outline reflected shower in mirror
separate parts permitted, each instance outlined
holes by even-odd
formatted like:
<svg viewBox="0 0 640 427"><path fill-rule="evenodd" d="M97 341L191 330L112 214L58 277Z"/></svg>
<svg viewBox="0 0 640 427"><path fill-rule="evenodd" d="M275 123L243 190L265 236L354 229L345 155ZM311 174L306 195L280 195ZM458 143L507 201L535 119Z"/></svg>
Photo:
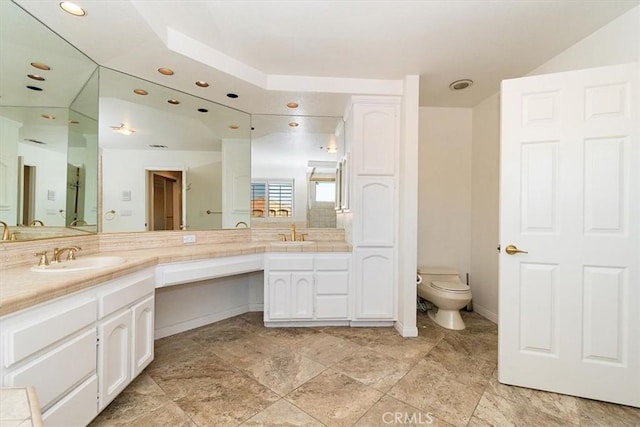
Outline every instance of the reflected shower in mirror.
<svg viewBox="0 0 640 427"><path fill-rule="evenodd" d="M2 55L0 66L0 213L0 220L12 226L9 237L16 240L28 240L73 234L79 230L96 231L97 172L96 157L97 79L89 79L97 68L96 64L12 2L0 2L0 13L2 20L0 27L0 48ZM79 165L83 170L82 186L83 198L67 202L67 164ZM85 226L75 230L66 228L75 219L82 220ZM87 152L79 152L88 149L93 152L93 160ZM68 210L77 204L81 210ZM77 150L69 148L71 139L73 145Z"/></svg>
<svg viewBox="0 0 640 427"><path fill-rule="evenodd" d="M298 226L312 228L332 228L336 226L335 186L336 182L337 152L344 143L342 139L342 119L338 117L285 116L273 115L253 115L251 151L252 160L251 181L252 195L251 199L252 227L282 227L294 223Z"/></svg>
<svg viewBox="0 0 640 427"><path fill-rule="evenodd" d="M250 118L249 114L128 75L100 67L100 117L99 136L102 165L102 232L123 232L173 230L211 230L234 227L239 222L250 223L249 201L250 181Z"/></svg>

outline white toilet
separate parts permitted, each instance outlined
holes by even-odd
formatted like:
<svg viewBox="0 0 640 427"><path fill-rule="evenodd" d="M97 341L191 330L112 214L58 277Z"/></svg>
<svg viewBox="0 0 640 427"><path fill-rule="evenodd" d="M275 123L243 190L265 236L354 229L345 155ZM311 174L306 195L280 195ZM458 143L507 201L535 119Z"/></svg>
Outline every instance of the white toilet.
<svg viewBox="0 0 640 427"><path fill-rule="evenodd" d="M465 329L465 325L459 311L471 301L472 295L470 287L461 280L458 273L455 269L444 267L418 267L418 278L417 292L420 297L428 301L437 307L437 309L428 310L429 317L442 327L454 330L460 330Z"/></svg>

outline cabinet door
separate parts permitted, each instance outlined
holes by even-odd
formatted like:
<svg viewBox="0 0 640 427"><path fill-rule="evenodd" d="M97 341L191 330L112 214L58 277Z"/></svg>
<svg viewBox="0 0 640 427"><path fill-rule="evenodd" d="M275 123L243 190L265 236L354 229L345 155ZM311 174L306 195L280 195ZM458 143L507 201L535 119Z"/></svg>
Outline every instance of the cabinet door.
<svg viewBox="0 0 640 427"><path fill-rule="evenodd" d="M292 298L291 313L291 317L295 319L309 319L313 318L313 274L310 272L296 272L291 274L291 294Z"/></svg>
<svg viewBox="0 0 640 427"><path fill-rule="evenodd" d="M98 358L98 376L100 380L100 401L99 410L103 409L131 382L131 335L132 317L131 310L127 309L111 318L100 322L98 326L99 345Z"/></svg>
<svg viewBox="0 0 640 427"><path fill-rule="evenodd" d="M360 175L393 175L395 171L396 154L399 138L399 126L398 121L400 104L390 104L387 99L384 103L360 103L353 106L354 113L355 133L356 173Z"/></svg>
<svg viewBox="0 0 640 427"><path fill-rule="evenodd" d="M395 293L394 270L394 250L390 248L368 248L366 249L357 249L355 257L356 265L356 278L355 315L356 319L381 320L394 320Z"/></svg>
<svg viewBox="0 0 640 427"><path fill-rule="evenodd" d="M283 273L268 273L268 306L267 311L269 319L289 319L291 316L291 273L281 272Z"/></svg>
<svg viewBox="0 0 640 427"><path fill-rule="evenodd" d="M139 375L142 370L153 360L154 354L154 297L153 295L143 301L132 307L133 322L132 329L132 379Z"/></svg>

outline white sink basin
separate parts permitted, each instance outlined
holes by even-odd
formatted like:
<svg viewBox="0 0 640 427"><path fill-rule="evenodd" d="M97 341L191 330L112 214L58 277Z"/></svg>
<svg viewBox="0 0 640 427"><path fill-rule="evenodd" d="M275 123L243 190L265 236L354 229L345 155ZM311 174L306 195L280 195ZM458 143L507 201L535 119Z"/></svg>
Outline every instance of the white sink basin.
<svg viewBox="0 0 640 427"><path fill-rule="evenodd" d="M53 263L47 266L37 266L31 267L31 271L51 273L58 273L73 272L98 269L115 266L122 264L126 261L124 258L117 256L95 256L93 257L84 257L69 261L64 261L57 263Z"/></svg>
<svg viewBox="0 0 640 427"><path fill-rule="evenodd" d="M273 246L303 246L317 243L314 241L278 241L276 242L271 242L272 247Z"/></svg>

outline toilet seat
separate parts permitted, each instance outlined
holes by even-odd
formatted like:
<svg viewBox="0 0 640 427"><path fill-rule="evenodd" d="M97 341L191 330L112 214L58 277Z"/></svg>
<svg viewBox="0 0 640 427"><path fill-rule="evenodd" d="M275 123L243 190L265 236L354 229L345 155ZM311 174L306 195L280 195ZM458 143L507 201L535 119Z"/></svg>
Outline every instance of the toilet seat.
<svg viewBox="0 0 640 427"><path fill-rule="evenodd" d="M470 287L462 282L454 282L436 281L432 281L431 284L436 289L448 292L457 293L464 293L470 291Z"/></svg>

